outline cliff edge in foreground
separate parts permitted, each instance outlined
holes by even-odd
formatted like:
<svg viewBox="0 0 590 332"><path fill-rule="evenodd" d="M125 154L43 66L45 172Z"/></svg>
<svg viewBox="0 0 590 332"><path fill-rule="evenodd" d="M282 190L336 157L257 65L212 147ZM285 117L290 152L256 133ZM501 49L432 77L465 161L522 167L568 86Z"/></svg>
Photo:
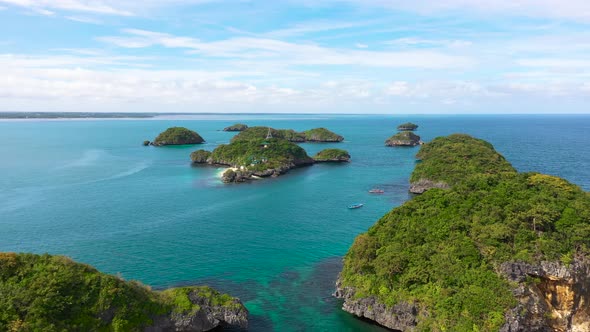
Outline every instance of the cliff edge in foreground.
<svg viewBox="0 0 590 332"><path fill-rule="evenodd" d="M6 253L0 253L0 331L149 331L153 332L174 331L208 331L219 326L230 326L248 328L248 311L238 299L218 292L206 286L174 288L159 292L153 291L148 287L134 281L128 282L114 276L101 273L87 265L77 263L66 257L60 256Z"/></svg>
<svg viewBox="0 0 590 332"><path fill-rule="evenodd" d="M462 134L433 140L421 148L422 163L418 165L412 179L424 178L445 183L448 189L432 188L386 214L365 233L358 236L344 259L344 266L337 283L336 296L344 299L343 309L358 316L367 318L389 328L402 331L500 331L504 332L545 331L590 331L590 195L564 179L537 173L518 173L486 142Z"/></svg>

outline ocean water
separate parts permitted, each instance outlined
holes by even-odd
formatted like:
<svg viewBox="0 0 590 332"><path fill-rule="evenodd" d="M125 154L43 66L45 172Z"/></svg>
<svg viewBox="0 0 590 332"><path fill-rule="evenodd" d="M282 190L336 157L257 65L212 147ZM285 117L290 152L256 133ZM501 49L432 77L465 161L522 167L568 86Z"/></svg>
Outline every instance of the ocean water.
<svg viewBox="0 0 590 332"><path fill-rule="evenodd" d="M383 331L380 327L357 319L340 310L341 303L331 297L341 260L357 234L365 231L384 214L408 199L408 179L413 169L418 148L387 148L383 141L394 133L396 125L408 121L420 124L418 133L426 142L437 136L460 132L488 140L520 171L537 171L563 177L590 191L590 116L381 116L305 115L207 115L144 120L24 121L2 121L0 127L0 251L7 251L61 254L92 265L103 271L143 282L157 288L189 284L209 284L241 298L251 313L251 331ZM292 171L286 176L243 184L223 185L219 179L220 168L190 166L189 153L198 148L212 149L219 144L228 142L234 134L219 130L236 122L299 130L326 127L344 136L345 142L333 144L301 144L311 155L329 146L349 150L353 162L343 165L317 165ZM180 125L196 130L208 141L202 146L163 147L142 147L142 140L153 138L167 127ZM384 195L371 195L366 192L373 187L386 189ZM348 210L347 206L356 202L366 203L362 209Z"/></svg>

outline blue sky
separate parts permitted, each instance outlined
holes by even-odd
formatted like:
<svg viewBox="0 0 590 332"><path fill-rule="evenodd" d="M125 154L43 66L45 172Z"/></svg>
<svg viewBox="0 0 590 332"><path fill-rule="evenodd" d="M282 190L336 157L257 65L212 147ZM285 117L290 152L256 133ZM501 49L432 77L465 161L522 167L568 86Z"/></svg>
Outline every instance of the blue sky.
<svg viewBox="0 0 590 332"><path fill-rule="evenodd" d="M0 0L0 111L235 112L385 113L390 114L427 113L590 113L590 0L322 0L298 0L251 1L245 0Z"/></svg>

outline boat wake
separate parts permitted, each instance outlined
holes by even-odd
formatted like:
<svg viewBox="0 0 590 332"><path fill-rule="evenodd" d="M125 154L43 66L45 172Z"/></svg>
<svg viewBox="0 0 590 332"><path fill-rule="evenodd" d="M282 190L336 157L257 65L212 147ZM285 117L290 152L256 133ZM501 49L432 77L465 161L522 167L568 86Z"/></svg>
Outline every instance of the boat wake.
<svg viewBox="0 0 590 332"><path fill-rule="evenodd" d="M105 150L92 149L90 150L86 150L80 158L75 160L71 162L58 167L55 169L66 169L80 167L84 167L91 166L95 165L100 158L105 155Z"/></svg>

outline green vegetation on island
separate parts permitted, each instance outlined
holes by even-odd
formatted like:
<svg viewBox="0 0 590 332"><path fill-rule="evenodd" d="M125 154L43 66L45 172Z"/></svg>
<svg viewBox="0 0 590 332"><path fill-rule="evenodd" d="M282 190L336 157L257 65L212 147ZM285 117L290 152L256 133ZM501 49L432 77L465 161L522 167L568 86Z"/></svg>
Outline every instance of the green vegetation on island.
<svg viewBox="0 0 590 332"><path fill-rule="evenodd" d="M297 132L291 129L278 129L270 128L270 133L273 138L282 138L292 142L300 143L301 142L341 142L344 138L324 128L317 128L305 131L306 132ZM269 131L269 127L257 126L259 127L250 127L240 133L231 139L232 142L240 140L248 140L268 137Z"/></svg>
<svg viewBox="0 0 590 332"><path fill-rule="evenodd" d="M389 212L365 233L358 236L346 256L339 281L337 295L345 299L344 308L358 315L368 317L393 329L417 331L498 331L508 319L519 320L520 327L541 322L543 326L557 326L568 317L563 318L545 304L558 301L558 295L550 290L572 283L571 279L545 276L544 266L549 265L564 274L572 262L587 256L590 252L590 195L576 186L556 177L535 173L518 173L487 142L464 135L452 135L436 139L423 146L419 154L423 161L416 166L412 179L427 178L453 184L449 190L431 189ZM517 285L502 272L502 266L515 261L519 267L531 266L525 281ZM583 289L570 286L569 291L577 296L589 296ZM516 287L522 287L520 293L512 293Z"/></svg>
<svg viewBox="0 0 590 332"><path fill-rule="evenodd" d="M303 148L287 140L279 138L239 140L226 145L220 145L213 151L210 158L214 164L220 164L235 167L246 167L249 171L258 172L264 171L270 169L290 168L299 166L312 164L313 160L309 157Z"/></svg>
<svg viewBox="0 0 590 332"><path fill-rule="evenodd" d="M439 137L422 146L416 157L420 160L410 178L410 182L413 187L412 192L421 193L430 186L446 187L454 185L468 176L476 174L495 174L505 172L515 172L515 170L505 158L497 152L491 144L483 140L474 138L468 135L460 134L455 134L445 137Z"/></svg>
<svg viewBox="0 0 590 332"><path fill-rule="evenodd" d="M350 162L350 154L346 150L338 149L324 149L316 154L313 158L315 162Z"/></svg>
<svg viewBox="0 0 590 332"><path fill-rule="evenodd" d="M158 135L152 144L156 146L175 145L198 144L204 143L205 141L199 134L194 131L188 129L183 127L172 127L167 129L163 132Z"/></svg>
<svg viewBox="0 0 590 332"><path fill-rule="evenodd" d="M207 162L211 156L212 152L201 149L193 152L190 155L191 161L198 164Z"/></svg>
<svg viewBox="0 0 590 332"><path fill-rule="evenodd" d="M222 181L227 183L232 182L244 182L252 178L275 177L286 173L293 168L311 165L315 162L341 162L350 160L350 156L347 151L336 149L328 149L321 152L313 158L309 157L305 150L294 142L319 141L327 142L332 141L336 142L342 140L341 136L335 134L324 128L319 128L300 133L290 129L277 130L271 127L250 127L233 137L229 144L222 144L211 152L200 150L191 153L191 160L195 164L225 165L233 168L223 172Z"/></svg>
<svg viewBox="0 0 590 332"><path fill-rule="evenodd" d="M229 126L224 128L223 131L232 132L240 132L248 128L248 125L238 123L231 126Z"/></svg>
<svg viewBox="0 0 590 332"><path fill-rule="evenodd" d="M421 144L420 136L417 135L409 131L403 131L405 132L400 132L394 135L385 141L385 146L416 146Z"/></svg>
<svg viewBox="0 0 590 332"><path fill-rule="evenodd" d="M312 142L340 142L344 140L344 138L325 128L317 128L309 130L302 132L304 133L305 141Z"/></svg>
<svg viewBox="0 0 590 332"><path fill-rule="evenodd" d="M88 265L77 263L66 257L60 256L6 253L0 253L0 331L140 331L153 326L167 331L176 327L178 331L198 331L200 326L210 329L218 325L220 320L243 326L247 326L247 311L238 300L205 286L180 288L157 292L135 281L128 282L117 277L101 273ZM189 325L183 324L188 321Z"/></svg>
<svg viewBox="0 0 590 332"><path fill-rule="evenodd" d="M413 123L409 122L407 123L405 123L398 126L397 129L399 131L412 131L417 130L418 127L419 126Z"/></svg>

